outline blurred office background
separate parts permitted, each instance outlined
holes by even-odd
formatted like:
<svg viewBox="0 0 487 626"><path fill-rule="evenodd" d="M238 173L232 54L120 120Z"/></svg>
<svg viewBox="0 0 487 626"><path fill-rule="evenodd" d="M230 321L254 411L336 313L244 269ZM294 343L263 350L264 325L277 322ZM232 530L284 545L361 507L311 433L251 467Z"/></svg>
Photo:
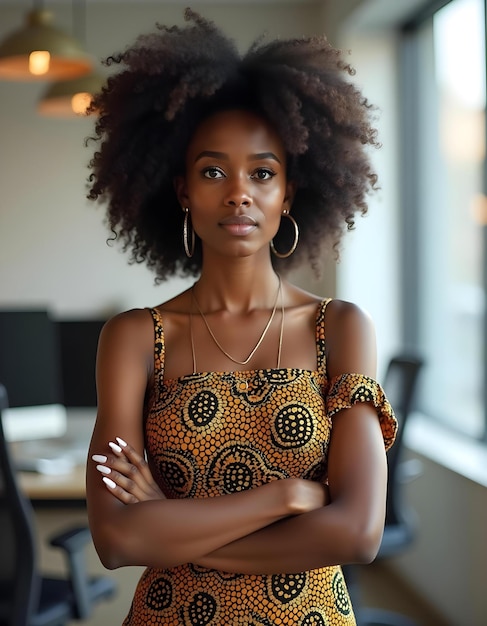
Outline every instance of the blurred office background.
<svg viewBox="0 0 487 626"><path fill-rule="evenodd" d="M348 58L357 71L354 79L377 109L377 122L382 148L372 152L381 188L370 200L369 215L357 219L356 229L345 236L339 264L328 259L324 276L318 282L305 267L297 276L302 285L321 294L352 300L369 311L377 326L380 379L391 356L404 350L421 354L426 362L413 417L405 435L406 457L422 469L405 487L406 497L417 517L417 538L406 553L380 567L384 605L397 595L399 603L422 604L432 617L424 625L481 626L487 623L487 468L486 389L487 367L485 298L487 275L485 270L487 209L485 163L485 97L486 93L485 0L194 0L190 5L234 36L242 51L263 32L279 37L325 33L333 44L351 53ZM157 305L190 284L179 278L158 286L145 266L130 265L117 246L107 246L108 231L103 223L103 209L86 201L87 165L92 149L83 144L92 131L93 118L61 118L41 116L36 108L48 85L0 80L0 309L44 310L68 332L69 323L98 322L123 309ZM90 1L64 0L43 3L54 13L56 24L68 30L81 30L85 47L99 60L125 47L140 33L152 30L156 22L181 24L184 2L174 1ZM140 568L114 572L122 589L113 605L100 608L92 623L117 623L126 611ZM20 27L34 3L28 0L0 0L0 39ZM53 530L59 521L83 517L84 511L62 502L38 507L41 536ZM41 559L46 566L58 567L57 557L44 547ZM97 568L95 554L89 563Z"/></svg>

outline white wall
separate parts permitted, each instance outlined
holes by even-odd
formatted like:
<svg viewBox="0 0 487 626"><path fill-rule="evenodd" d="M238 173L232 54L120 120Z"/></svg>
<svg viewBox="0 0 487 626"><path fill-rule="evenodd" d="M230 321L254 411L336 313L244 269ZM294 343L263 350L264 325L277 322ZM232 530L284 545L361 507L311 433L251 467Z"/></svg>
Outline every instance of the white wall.
<svg viewBox="0 0 487 626"><path fill-rule="evenodd" d="M84 140L91 132L93 121L89 119L66 120L42 118L35 111L36 102L45 88L43 83L0 82L0 306L46 306L60 317L85 317L110 314L128 308L156 305L182 289L188 281L174 280L156 287L151 272L143 266L127 266L128 256L106 245L108 232L103 225L103 209L86 200L87 163L92 149L84 148ZM213 19L235 38L242 50L266 30L270 36L292 36L316 33L320 25L320 4L295 1L278 4L211 3L197 2L197 9L206 17ZM156 21L172 24L182 22L183 3L97 3L87 3L87 49L100 59L123 48L140 33L152 30ZM21 6L0 6L0 39L21 26L28 3ZM69 31L71 26L70 2L59 5L51 1L48 6L55 14L57 24Z"/></svg>
<svg viewBox="0 0 487 626"><path fill-rule="evenodd" d="M455 472L421 454L409 451L406 457L420 460L423 466L423 475L407 485L405 496L418 521L416 540L404 554L394 559L392 566L409 584L444 616L452 626L484 626L487 622L487 597L486 593L487 573L487 491L486 487Z"/></svg>
<svg viewBox="0 0 487 626"><path fill-rule="evenodd" d="M365 217L357 216L354 230L344 237L341 260L337 267L337 297L355 302L367 310L375 322L377 334L379 375L381 375L390 356L401 348L400 336L401 322L399 282L398 226L399 206L397 176L398 124L395 88L395 38L390 33L375 33L371 35L354 33L343 35L340 39L341 47L351 50L350 61L356 70L355 80L371 103L376 106L376 125L382 147L370 151L372 161L379 178L380 189L369 198L369 210Z"/></svg>

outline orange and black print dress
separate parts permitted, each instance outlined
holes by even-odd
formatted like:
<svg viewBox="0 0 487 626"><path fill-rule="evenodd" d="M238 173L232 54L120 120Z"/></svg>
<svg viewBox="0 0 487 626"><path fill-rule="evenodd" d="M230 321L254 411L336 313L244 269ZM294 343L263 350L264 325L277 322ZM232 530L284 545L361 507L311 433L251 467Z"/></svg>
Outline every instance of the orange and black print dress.
<svg viewBox="0 0 487 626"><path fill-rule="evenodd" d="M163 379L165 349L162 320L157 310L151 309L155 327L155 386L144 418L147 455L155 479L168 498L195 498L221 495L256 487L272 480L296 477L324 481L327 471L327 454L334 414L361 401L372 402L377 409L386 448L393 443L396 425L392 410L379 385L371 379L358 374L346 374L329 382L326 371L324 322L327 299L319 307L316 321L317 371L294 369L270 369L239 372L217 372L197 373L170 380ZM332 566L296 574L250 575L228 573L188 563L169 569L146 568L138 584L129 614L123 623L127 626L145 626L154 624L190 626L335 626L356 624L340 566Z"/></svg>

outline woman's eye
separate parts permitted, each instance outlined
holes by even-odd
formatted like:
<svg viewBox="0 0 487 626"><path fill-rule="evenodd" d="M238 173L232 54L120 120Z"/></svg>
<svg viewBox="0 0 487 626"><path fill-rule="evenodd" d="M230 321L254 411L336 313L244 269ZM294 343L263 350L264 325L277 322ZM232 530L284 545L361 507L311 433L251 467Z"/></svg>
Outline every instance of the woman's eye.
<svg viewBox="0 0 487 626"><path fill-rule="evenodd" d="M223 173L219 168L213 167L209 167L204 170L203 173L206 178L214 179L218 179L223 177Z"/></svg>
<svg viewBox="0 0 487 626"><path fill-rule="evenodd" d="M275 172L269 169L264 168L260 168L257 170L252 175L252 177L257 179L260 180L268 180L275 176Z"/></svg>

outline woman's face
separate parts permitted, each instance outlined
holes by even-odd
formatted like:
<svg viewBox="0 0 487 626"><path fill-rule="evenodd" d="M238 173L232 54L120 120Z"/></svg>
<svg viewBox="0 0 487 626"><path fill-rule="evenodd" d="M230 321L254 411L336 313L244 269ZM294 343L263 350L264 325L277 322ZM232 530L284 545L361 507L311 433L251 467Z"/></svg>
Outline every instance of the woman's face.
<svg viewBox="0 0 487 626"><path fill-rule="evenodd" d="M278 230L283 209L289 210L293 194L293 186L286 179L286 156L283 144L273 127L257 114L243 110L230 110L217 113L203 121L194 134L187 151L185 176L176 180L177 194L182 207L189 207L193 228L202 241L203 249L224 256L248 256L264 249L268 254L268 244Z"/></svg>

